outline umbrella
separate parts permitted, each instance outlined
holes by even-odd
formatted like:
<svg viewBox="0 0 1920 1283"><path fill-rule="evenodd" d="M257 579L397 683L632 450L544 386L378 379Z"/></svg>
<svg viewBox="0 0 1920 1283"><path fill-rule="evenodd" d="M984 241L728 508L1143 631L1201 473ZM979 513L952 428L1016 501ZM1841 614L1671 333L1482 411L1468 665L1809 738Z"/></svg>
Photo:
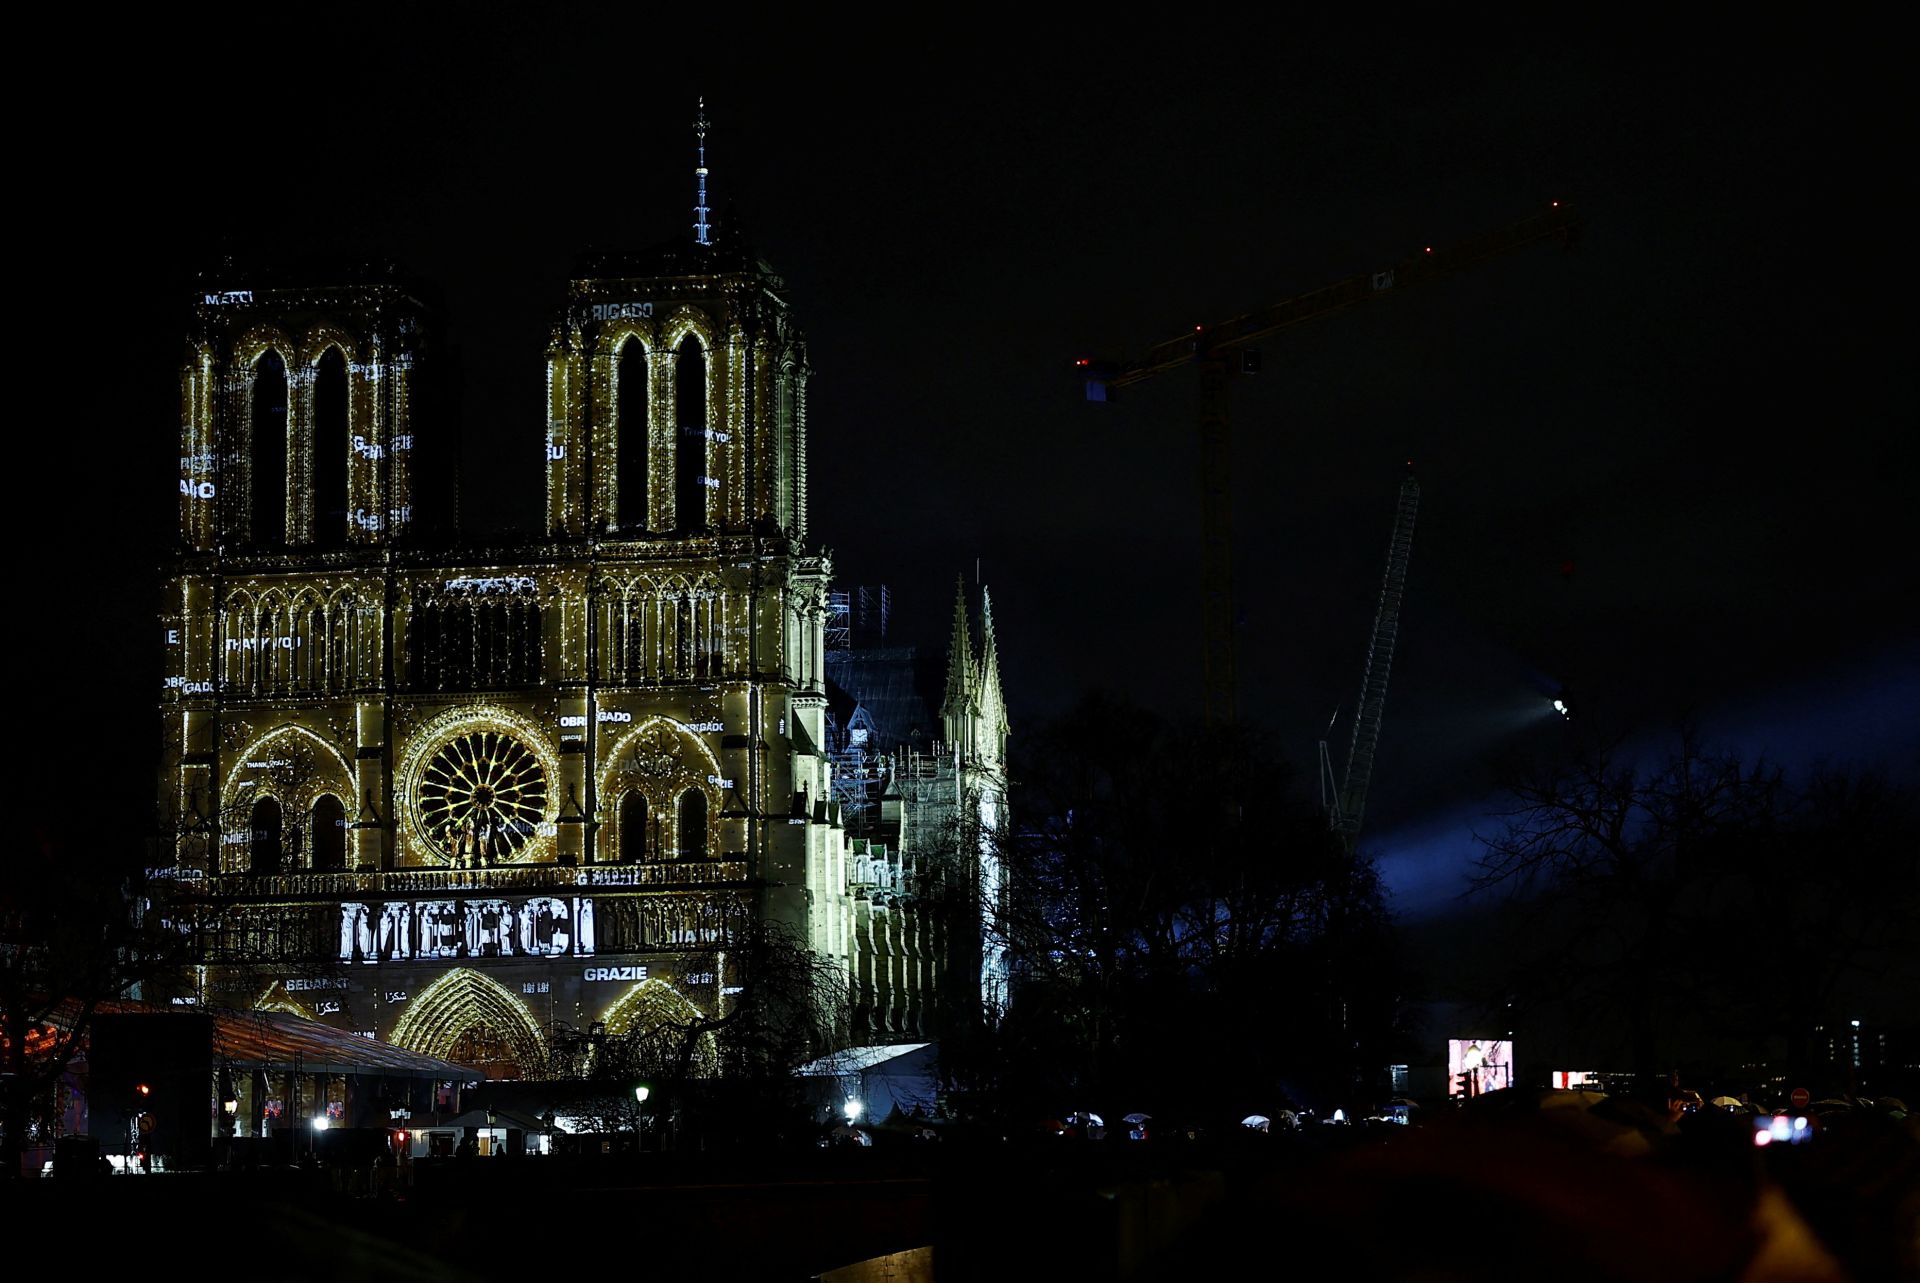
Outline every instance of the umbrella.
<svg viewBox="0 0 1920 1283"><path fill-rule="evenodd" d="M1716 1107L1732 1110L1737 1110L1745 1108L1742 1102L1732 1097L1721 1095L1712 1098L1709 1103Z"/></svg>
<svg viewBox="0 0 1920 1283"><path fill-rule="evenodd" d="M1104 1127L1104 1120L1097 1114L1086 1112L1077 1111L1070 1115L1068 1120L1069 1124L1078 1125L1090 1124L1097 1127Z"/></svg>
<svg viewBox="0 0 1920 1283"><path fill-rule="evenodd" d="M1124 1116L1123 1121L1130 1124L1138 1124L1145 1123L1150 1121L1150 1115L1136 1112Z"/></svg>
<svg viewBox="0 0 1920 1283"><path fill-rule="evenodd" d="M1241 1125L1250 1129L1262 1132L1268 1132L1272 1121L1266 1116L1254 1114L1243 1119Z"/></svg>

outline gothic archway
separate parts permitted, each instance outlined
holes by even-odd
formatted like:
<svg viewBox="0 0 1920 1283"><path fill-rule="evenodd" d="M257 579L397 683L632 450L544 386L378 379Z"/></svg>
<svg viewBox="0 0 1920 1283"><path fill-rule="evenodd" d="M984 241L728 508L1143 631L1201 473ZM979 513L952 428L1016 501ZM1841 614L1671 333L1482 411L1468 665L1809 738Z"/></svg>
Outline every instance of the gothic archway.
<svg viewBox="0 0 1920 1283"><path fill-rule="evenodd" d="M467 967L448 971L413 998L389 1037L395 1045L457 1063L474 1063L459 1057L463 1054L478 1060L474 1067L485 1070L490 1078L538 1075L546 1061L546 1038L521 999L493 980Z"/></svg>
<svg viewBox="0 0 1920 1283"><path fill-rule="evenodd" d="M682 1029L707 1016L697 1005L664 981L650 978L633 985L608 1008L602 1018L609 1036L637 1034L644 1038L658 1040L665 1056L677 1054ZM711 1030L698 1035L691 1065L692 1075L703 1077L716 1074L720 1065L717 1040Z"/></svg>

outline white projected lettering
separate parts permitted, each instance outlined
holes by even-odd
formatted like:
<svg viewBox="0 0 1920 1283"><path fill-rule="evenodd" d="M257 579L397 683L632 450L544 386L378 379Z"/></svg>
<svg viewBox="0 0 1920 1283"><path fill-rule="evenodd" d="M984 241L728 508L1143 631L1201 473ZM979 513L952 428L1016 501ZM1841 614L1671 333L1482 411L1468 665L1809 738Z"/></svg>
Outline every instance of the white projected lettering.
<svg viewBox="0 0 1920 1283"><path fill-rule="evenodd" d="M591 320L602 321L621 319L647 319L653 316L653 304L649 302L631 302L629 303L595 304L590 307Z"/></svg>
<svg viewBox="0 0 1920 1283"><path fill-rule="evenodd" d="M228 638L225 649L229 652L251 651L277 649L290 650L301 648L302 641L300 637L292 635L274 635L260 638Z"/></svg>
<svg viewBox="0 0 1920 1283"><path fill-rule="evenodd" d="M630 966L589 967L583 970L583 979L587 981L642 981L648 979L648 967L644 965Z"/></svg>
<svg viewBox="0 0 1920 1283"><path fill-rule="evenodd" d="M720 788L726 789L730 789L734 788L734 780L716 775L710 774L706 777L708 782Z"/></svg>
<svg viewBox="0 0 1920 1283"><path fill-rule="evenodd" d="M520 952L535 956L563 956L570 951L572 943L572 916L568 900L556 897L540 897L527 901L520 911L518 923Z"/></svg>
<svg viewBox="0 0 1920 1283"><path fill-rule="evenodd" d="M215 466L215 456L209 453L193 455L181 457L180 462L182 469L189 472L200 472L211 471Z"/></svg>
<svg viewBox="0 0 1920 1283"><path fill-rule="evenodd" d="M183 478L179 482L179 494L186 496L206 500L214 499L216 492L215 483L208 481L202 481L198 482Z"/></svg>
<svg viewBox="0 0 1920 1283"><path fill-rule="evenodd" d="M507 576L490 577L460 577L446 580L443 587L448 590L464 590L477 593L504 592L532 592L535 587L535 580L531 577Z"/></svg>
<svg viewBox="0 0 1920 1283"><path fill-rule="evenodd" d="M423 902L416 907L419 925L419 945L416 956L423 958L446 958L460 956L465 950L465 941L462 935L465 919L456 901Z"/></svg>
<svg viewBox="0 0 1920 1283"><path fill-rule="evenodd" d="M521 903L497 898L341 905L339 958L343 963L473 957L531 957L592 956L592 900L536 895ZM409 995L401 989L387 992L386 1002L405 1002Z"/></svg>
<svg viewBox="0 0 1920 1283"><path fill-rule="evenodd" d="M414 440L413 435L409 433L396 435L392 441L392 449L397 452L413 449Z"/></svg>
<svg viewBox="0 0 1920 1283"><path fill-rule="evenodd" d="M250 304L254 302L253 290L234 290L232 291L211 292L203 294L203 305L213 305Z"/></svg>
<svg viewBox="0 0 1920 1283"><path fill-rule="evenodd" d="M546 456L549 461L556 461L566 458L566 448L564 444L549 441L546 446Z"/></svg>
<svg viewBox="0 0 1920 1283"><path fill-rule="evenodd" d="M356 435L352 439L354 452L364 458L371 460L378 460L384 458L386 452L384 447L378 443L369 443L364 436Z"/></svg>
<svg viewBox="0 0 1920 1283"><path fill-rule="evenodd" d="M146 868L146 876L150 879L164 879L190 881L204 880L206 875L203 871L196 868L177 866Z"/></svg>
<svg viewBox="0 0 1920 1283"><path fill-rule="evenodd" d="M245 764L248 769L276 769L288 767L292 765L291 759L266 759L262 760L248 760Z"/></svg>
<svg viewBox="0 0 1920 1283"><path fill-rule="evenodd" d="M700 478L701 484L709 488L716 489L720 487L721 483L720 479L710 476L703 476Z"/></svg>
<svg viewBox="0 0 1920 1283"><path fill-rule="evenodd" d="M377 948L380 957L391 960L405 959L410 956L412 946L411 937L412 907L408 902L383 905L379 919ZM390 992L388 1002L404 1001L407 995L402 991L397 1000Z"/></svg>
<svg viewBox="0 0 1920 1283"><path fill-rule="evenodd" d="M212 682L207 680L192 680L177 676L172 676L165 679L165 686L170 689L178 690L186 694L211 694L213 689Z"/></svg>
<svg viewBox="0 0 1920 1283"><path fill-rule="evenodd" d="M725 730L724 723L717 721L706 721L708 722L688 723L681 724L689 731L699 733L717 733Z"/></svg>
<svg viewBox="0 0 1920 1283"><path fill-rule="evenodd" d="M501 957L514 955L514 913L512 907L502 900L468 901L465 906L467 917L465 935L469 943L469 952L482 957Z"/></svg>
<svg viewBox="0 0 1920 1283"><path fill-rule="evenodd" d="M288 992L344 990L350 986L345 978L324 977L305 979L301 978L289 979L283 982L283 988Z"/></svg>
<svg viewBox="0 0 1920 1283"><path fill-rule="evenodd" d="M599 723L631 723L633 715L629 712L602 709L597 711L596 718ZM559 718L559 725L563 727L585 727L587 719L584 715L564 715Z"/></svg>

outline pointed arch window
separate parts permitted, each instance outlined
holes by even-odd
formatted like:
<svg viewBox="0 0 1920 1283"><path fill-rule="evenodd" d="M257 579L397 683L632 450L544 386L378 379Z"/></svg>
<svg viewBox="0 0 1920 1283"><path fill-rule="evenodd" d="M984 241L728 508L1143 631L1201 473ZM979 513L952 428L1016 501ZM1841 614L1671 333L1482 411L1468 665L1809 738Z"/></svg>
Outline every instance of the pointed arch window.
<svg viewBox="0 0 1920 1283"><path fill-rule="evenodd" d="M623 863L641 862L654 854L650 840L651 815L648 799L639 791L630 791L622 799L619 811L619 858Z"/></svg>
<svg viewBox="0 0 1920 1283"><path fill-rule="evenodd" d="M677 806L677 855L683 859L705 859L707 854L708 826L708 801L704 792L697 788L690 788L680 795Z"/></svg>
<svg viewBox="0 0 1920 1283"><path fill-rule="evenodd" d="M314 387L314 541L322 547L342 546L347 542L348 500L348 475L351 446L349 427L347 362L339 347L329 347L317 363Z"/></svg>
<svg viewBox="0 0 1920 1283"><path fill-rule="evenodd" d="M276 873L280 871L282 860L282 809L278 800L268 797L255 802L250 813L250 871L257 874Z"/></svg>
<svg viewBox="0 0 1920 1283"><path fill-rule="evenodd" d="M314 868L319 871L338 870L345 868L347 822L344 807L340 799L330 794L323 794L315 801L310 815L311 847Z"/></svg>
<svg viewBox="0 0 1920 1283"><path fill-rule="evenodd" d="M255 363L251 411L250 452L250 536L255 545L276 546L286 541L288 381L285 363L277 351L269 348Z"/></svg>
<svg viewBox="0 0 1920 1283"><path fill-rule="evenodd" d="M707 357L697 337L688 334L679 347L675 376L676 435L675 458L675 527L684 533L706 527L707 453Z"/></svg>
<svg viewBox="0 0 1920 1283"><path fill-rule="evenodd" d="M623 529L644 530L649 525L648 424L649 385L647 352L638 337L630 336L619 351L616 375L616 524Z"/></svg>

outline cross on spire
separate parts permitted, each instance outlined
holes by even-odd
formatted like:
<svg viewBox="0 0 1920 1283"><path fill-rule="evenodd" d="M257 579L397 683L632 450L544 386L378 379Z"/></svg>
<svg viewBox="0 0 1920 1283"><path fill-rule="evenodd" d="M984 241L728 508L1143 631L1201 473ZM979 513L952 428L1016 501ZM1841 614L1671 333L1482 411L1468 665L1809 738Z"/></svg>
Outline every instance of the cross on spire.
<svg viewBox="0 0 1920 1283"><path fill-rule="evenodd" d="M695 241L702 245L710 244L708 219L709 211L706 186L708 170L706 166L704 150L708 124L704 111L704 96L698 98L698 113L694 125L697 147L697 164L696 168L697 190L694 227Z"/></svg>

